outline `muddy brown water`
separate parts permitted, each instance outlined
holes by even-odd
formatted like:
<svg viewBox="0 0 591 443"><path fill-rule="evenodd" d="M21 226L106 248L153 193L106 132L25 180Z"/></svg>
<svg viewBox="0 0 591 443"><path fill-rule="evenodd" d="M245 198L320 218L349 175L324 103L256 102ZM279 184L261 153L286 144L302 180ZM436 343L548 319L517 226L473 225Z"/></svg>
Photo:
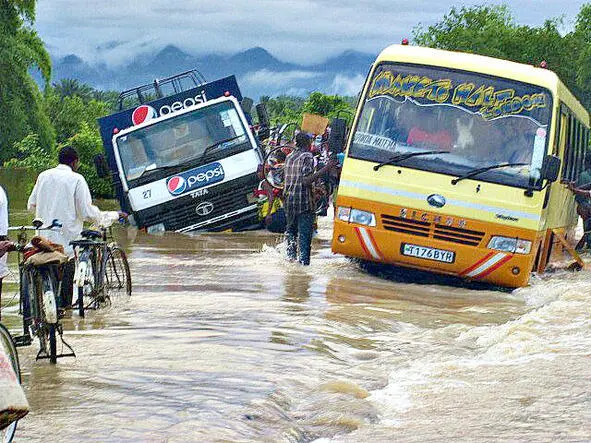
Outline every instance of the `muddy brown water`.
<svg viewBox="0 0 591 443"><path fill-rule="evenodd" d="M73 312L64 321L64 337L78 357L60 359L57 365L35 360L37 345L19 349L25 388L32 412L18 424L17 441L104 442L127 441L347 441L590 441L591 433L591 274L561 272L533 279L530 287L508 292L451 286L444 284L398 281L386 270L370 274L348 260L330 253L331 220L322 219L313 247L312 265L307 268L285 261L280 237L262 232L152 236L120 228L116 234L129 255L134 285L132 298L117 299L111 307L90 313L83 321ZM3 308L3 320L15 332L20 322L15 304ZM11 295L4 294L3 304L7 304Z"/></svg>

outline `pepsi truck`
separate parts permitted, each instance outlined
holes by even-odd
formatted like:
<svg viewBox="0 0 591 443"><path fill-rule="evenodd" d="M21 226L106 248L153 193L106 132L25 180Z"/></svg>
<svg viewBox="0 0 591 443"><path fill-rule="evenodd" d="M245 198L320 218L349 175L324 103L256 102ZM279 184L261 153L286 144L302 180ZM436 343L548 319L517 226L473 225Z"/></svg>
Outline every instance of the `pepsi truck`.
<svg viewBox="0 0 591 443"><path fill-rule="evenodd" d="M195 70L122 92L119 98L120 111L98 120L106 155L106 160L122 210L128 212L132 223L150 233L167 231L186 232L200 230L212 231L249 229L259 226L257 206L253 191L259 183L255 171L264 158L241 105L242 97L234 75L207 83Z"/></svg>

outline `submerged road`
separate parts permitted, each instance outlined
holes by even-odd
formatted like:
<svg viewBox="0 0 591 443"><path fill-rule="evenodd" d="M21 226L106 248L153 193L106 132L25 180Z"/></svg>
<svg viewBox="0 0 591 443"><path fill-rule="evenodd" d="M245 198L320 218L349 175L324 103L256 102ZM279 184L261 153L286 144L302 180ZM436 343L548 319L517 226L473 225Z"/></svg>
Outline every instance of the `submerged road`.
<svg viewBox="0 0 591 443"><path fill-rule="evenodd" d="M91 313L82 321L74 312L65 319L65 337L78 357L61 359L55 367L44 361L34 362L38 344L20 350L25 388L32 410L17 429L17 441L104 442L129 441L440 441L454 440L589 441L591 432L591 273L559 273L534 279L530 287L508 292L396 281L388 273L368 274L355 264L330 252L330 221L323 219L313 249L312 265L306 269L283 259L281 238L264 232L151 236L122 230L122 241L129 255L134 285L133 297L117 300L112 307ZM9 326L15 329L19 320L14 309L9 308L2 313Z"/></svg>

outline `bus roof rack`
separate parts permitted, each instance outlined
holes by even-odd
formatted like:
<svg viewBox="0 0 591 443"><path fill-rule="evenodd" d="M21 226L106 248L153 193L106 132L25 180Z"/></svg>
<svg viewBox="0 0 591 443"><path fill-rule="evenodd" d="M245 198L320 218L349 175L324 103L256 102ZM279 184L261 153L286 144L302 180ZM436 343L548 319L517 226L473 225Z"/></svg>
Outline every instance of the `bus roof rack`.
<svg viewBox="0 0 591 443"><path fill-rule="evenodd" d="M139 104L143 104L150 101L179 93L192 88L200 86L207 82L201 71L194 69L162 79L156 79L152 82L120 92L117 102L117 106L120 111L130 108Z"/></svg>

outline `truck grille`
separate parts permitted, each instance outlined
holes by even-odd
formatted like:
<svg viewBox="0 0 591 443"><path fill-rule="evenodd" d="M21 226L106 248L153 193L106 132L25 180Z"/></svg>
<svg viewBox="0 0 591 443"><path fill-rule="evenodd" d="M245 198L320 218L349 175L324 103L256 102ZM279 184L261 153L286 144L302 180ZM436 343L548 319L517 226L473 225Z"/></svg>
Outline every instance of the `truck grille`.
<svg viewBox="0 0 591 443"><path fill-rule="evenodd" d="M184 196L154 207L138 212L138 225L144 227L163 223L167 231L176 231L192 225L197 224L252 205L247 199L247 194L252 192L259 183L255 173L232 181L208 188L208 194L194 198L189 195ZM196 213L196 207L203 202L210 202L213 206L213 211L205 216L201 216ZM203 229L208 229L207 224Z"/></svg>
<svg viewBox="0 0 591 443"><path fill-rule="evenodd" d="M411 235L427 238L473 246L478 246L486 233L477 231L428 222L381 214L384 229Z"/></svg>

